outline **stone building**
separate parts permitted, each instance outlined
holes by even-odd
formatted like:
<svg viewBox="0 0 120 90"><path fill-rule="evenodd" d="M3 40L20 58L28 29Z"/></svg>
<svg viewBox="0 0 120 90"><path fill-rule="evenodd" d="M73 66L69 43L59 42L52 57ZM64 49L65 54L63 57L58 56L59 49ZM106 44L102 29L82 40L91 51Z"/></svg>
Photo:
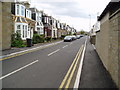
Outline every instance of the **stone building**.
<svg viewBox="0 0 120 90"><path fill-rule="evenodd" d="M11 3L9 2L1 2L0 0L0 50L10 49L11 47L11 41L12 27L12 23L11 8Z"/></svg>
<svg viewBox="0 0 120 90"><path fill-rule="evenodd" d="M111 76L114 81L119 88L120 88L120 4L120 0L119 1L119 2L113 2L113 1L109 3L103 12L100 16L98 20L99 22L100 20L100 31L97 32L96 37L96 49L106 69L107 69Z"/></svg>

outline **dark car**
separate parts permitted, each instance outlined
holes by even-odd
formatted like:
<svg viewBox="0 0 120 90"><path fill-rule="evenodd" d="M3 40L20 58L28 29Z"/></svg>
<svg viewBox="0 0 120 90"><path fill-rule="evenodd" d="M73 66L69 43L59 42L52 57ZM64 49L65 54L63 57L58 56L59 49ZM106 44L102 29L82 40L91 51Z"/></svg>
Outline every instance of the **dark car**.
<svg viewBox="0 0 120 90"><path fill-rule="evenodd" d="M67 36L64 38L64 42L70 41L68 42L72 41L72 37L71 36Z"/></svg>

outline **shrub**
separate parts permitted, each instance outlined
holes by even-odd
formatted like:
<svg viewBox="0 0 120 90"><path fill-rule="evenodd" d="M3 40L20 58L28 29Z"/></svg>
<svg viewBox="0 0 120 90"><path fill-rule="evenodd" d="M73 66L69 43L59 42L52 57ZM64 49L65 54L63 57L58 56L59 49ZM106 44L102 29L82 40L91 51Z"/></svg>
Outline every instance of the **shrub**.
<svg viewBox="0 0 120 90"><path fill-rule="evenodd" d="M33 44L42 43L45 41L44 37L37 34L34 34L32 40L33 40Z"/></svg>
<svg viewBox="0 0 120 90"><path fill-rule="evenodd" d="M48 36L44 39L48 42L52 40L53 39L49 36Z"/></svg>
<svg viewBox="0 0 120 90"><path fill-rule="evenodd" d="M61 35L61 39L65 39L63 38L67 35Z"/></svg>
<svg viewBox="0 0 120 90"><path fill-rule="evenodd" d="M57 38L52 38L52 40L57 40Z"/></svg>
<svg viewBox="0 0 120 90"><path fill-rule="evenodd" d="M11 47L20 47L18 48L25 47L26 46L21 38L21 35L19 33L15 33L11 35Z"/></svg>

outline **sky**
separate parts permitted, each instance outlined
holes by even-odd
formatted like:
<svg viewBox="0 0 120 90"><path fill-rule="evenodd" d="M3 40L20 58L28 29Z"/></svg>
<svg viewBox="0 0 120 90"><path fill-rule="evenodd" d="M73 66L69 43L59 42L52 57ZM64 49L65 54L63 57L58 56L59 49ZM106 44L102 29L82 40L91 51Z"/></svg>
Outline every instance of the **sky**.
<svg viewBox="0 0 120 90"><path fill-rule="evenodd" d="M92 26L97 22L97 16L101 14L110 1L111 0L31 0L31 7L36 7L37 9L42 10L47 14L52 16L58 20L62 23L65 23L71 26L72 27L73 27L78 31L84 30L85 31L89 31Z"/></svg>

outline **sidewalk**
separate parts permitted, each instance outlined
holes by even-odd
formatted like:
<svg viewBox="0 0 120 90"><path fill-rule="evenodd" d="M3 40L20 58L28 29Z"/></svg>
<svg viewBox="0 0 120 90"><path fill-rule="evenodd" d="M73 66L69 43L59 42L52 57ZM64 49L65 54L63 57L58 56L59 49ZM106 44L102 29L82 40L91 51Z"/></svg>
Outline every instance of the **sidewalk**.
<svg viewBox="0 0 120 90"><path fill-rule="evenodd" d="M3 50L2 52L2 56L11 54L12 53L20 52L21 51L28 50L38 47L50 44L62 41L63 40L55 40L57 41L48 42L44 43L34 44L34 46L30 47L16 48L14 47L12 48L7 50Z"/></svg>
<svg viewBox="0 0 120 90"><path fill-rule="evenodd" d="M113 88L115 89L113 90L118 90L114 88L116 88L116 86L112 80L110 75L105 68L102 63L102 62L99 57L96 51L93 47L89 41L89 40L88 38L86 49L85 57L84 59L82 72L81 77L80 84L79 88L108 88L106 89L110 90L110 88L114 89Z"/></svg>

